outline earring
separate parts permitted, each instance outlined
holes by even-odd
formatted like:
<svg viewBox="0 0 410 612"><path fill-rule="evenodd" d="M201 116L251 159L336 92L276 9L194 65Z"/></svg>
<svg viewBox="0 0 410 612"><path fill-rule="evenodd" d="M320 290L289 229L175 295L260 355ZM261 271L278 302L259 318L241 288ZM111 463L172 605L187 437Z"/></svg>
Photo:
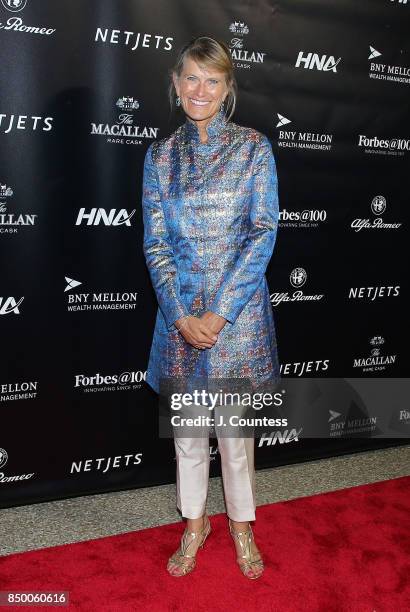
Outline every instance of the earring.
<svg viewBox="0 0 410 612"><path fill-rule="evenodd" d="M180 106L181 101L180 100L180 96L177 96L176 99L176 105L179 106Z"/></svg>
<svg viewBox="0 0 410 612"><path fill-rule="evenodd" d="M220 110L223 111L225 110L224 103L224 101L223 101L220 107Z"/></svg>

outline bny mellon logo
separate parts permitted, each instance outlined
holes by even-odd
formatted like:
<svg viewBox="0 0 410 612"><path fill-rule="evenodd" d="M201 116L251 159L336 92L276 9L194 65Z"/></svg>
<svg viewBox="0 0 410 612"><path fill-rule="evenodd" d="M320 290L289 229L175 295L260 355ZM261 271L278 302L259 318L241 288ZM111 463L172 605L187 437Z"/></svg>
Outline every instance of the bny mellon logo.
<svg viewBox="0 0 410 612"><path fill-rule="evenodd" d="M328 422L330 422L339 417L342 414L335 411L329 409L329 417Z"/></svg>
<svg viewBox="0 0 410 612"><path fill-rule="evenodd" d="M370 54L368 58L369 60L374 58L379 57L382 55L381 53L371 46L369 46L370 50Z"/></svg>
<svg viewBox="0 0 410 612"><path fill-rule="evenodd" d="M278 113L277 112L277 116L279 120L276 126L276 127L280 127L287 124L291 123L291 120L288 119L282 115Z"/></svg>
<svg viewBox="0 0 410 612"><path fill-rule="evenodd" d="M82 282L78 281L75 280L68 277L65 277L66 283L67 281L67 285L65 288L64 292L65 292L78 286L82 284Z"/></svg>

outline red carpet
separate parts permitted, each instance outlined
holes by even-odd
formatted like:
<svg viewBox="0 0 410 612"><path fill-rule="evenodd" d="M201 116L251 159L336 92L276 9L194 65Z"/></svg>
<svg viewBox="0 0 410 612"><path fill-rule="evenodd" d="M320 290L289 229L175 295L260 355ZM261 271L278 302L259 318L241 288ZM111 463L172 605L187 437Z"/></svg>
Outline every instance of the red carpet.
<svg viewBox="0 0 410 612"><path fill-rule="evenodd" d="M90 612L111 611L199 612L206 611L256 610L282 612L404 612L410 609L410 476L372 484L258 507L254 531L267 564L263 578L251 581L242 576L236 566L233 542L228 534L225 514L211 517L212 532L197 558L197 568L188 577L172 578L165 570L166 560L178 544L181 531L181 523L74 544L0 557L0 590L70 591L70 607L47 609L78 610ZM45 609L25 606L12 609L25 610Z"/></svg>

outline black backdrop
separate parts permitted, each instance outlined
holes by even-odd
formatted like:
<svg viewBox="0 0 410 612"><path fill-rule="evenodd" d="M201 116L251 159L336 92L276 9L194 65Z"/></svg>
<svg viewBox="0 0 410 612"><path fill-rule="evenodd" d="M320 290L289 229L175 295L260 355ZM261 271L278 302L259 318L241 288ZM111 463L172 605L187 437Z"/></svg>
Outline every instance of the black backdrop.
<svg viewBox="0 0 410 612"><path fill-rule="evenodd" d="M263 131L272 142L278 170L281 218L275 250L267 274L274 309L282 376L365 376L406 377L407 319L406 313L408 192L407 181L410 155L409 106L410 69L408 4L391 0L217 1L193 3L187 0L0 0L0 140L0 220L2 263L0 314L2 354L0 409L0 495L2 507L95 492L109 491L175 481L173 440L158 439L156 396L144 381L157 304L142 253L141 183L144 154L151 140L169 135L185 118L170 114L167 99L168 72L180 47L193 36L206 34L223 40L232 48L240 94L234 121ZM305 439L291 435L257 451L257 466L264 467L406 442L392 439ZM395 357L367 368L356 360L375 354ZM216 443L211 440L212 474L220 474Z"/></svg>

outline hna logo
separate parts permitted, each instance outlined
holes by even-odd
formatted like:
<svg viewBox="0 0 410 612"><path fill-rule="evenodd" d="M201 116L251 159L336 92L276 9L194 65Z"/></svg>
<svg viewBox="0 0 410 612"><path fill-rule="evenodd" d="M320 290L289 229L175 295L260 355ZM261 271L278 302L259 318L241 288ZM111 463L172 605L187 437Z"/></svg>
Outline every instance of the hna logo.
<svg viewBox="0 0 410 612"><path fill-rule="evenodd" d="M303 67L306 69L316 69L320 71L330 71L337 72L337 66L341 60L341 57L335 60L334 56L329 56L325 55L319 56L318 54L309 52L305 55L303 51L300 51L297 58L295 65L297 67Z"/></svg>
<svg viewBox="0 0 410 612"><path fill-rule="evenodd" d="M262 447L266 442L266 446L274 446L278 440L280 444L284 444L299 441L299 437L301 433L303 428L297 430L294 428L290 430L287 429L282 432L281 430L273 431L268 434L264 433L260 438L258 447Z"/></svg>
<svg viewBox="0 0 410 612"><path fill-rule="evenodd" d="M14 314L20 314L19 308L18 308L24 299L22 296L17 302L13 296L5 298L0 297L0 315L5 315L14 312Z"/></svg>
<svg viewBox="0 0 410 612"><path fill-rule="evenodd" d="M130 220L136 211L132 210L130 214L126 209L120 209L118 212L117 209L112 209L108 212L102 208L92 208L89 213L85 213L85 208L80 208L75 224L76 225L81 225L86 219L86 225L99 225L101 221L106 226L115 226L124 225L131 226Z"/></svg>

